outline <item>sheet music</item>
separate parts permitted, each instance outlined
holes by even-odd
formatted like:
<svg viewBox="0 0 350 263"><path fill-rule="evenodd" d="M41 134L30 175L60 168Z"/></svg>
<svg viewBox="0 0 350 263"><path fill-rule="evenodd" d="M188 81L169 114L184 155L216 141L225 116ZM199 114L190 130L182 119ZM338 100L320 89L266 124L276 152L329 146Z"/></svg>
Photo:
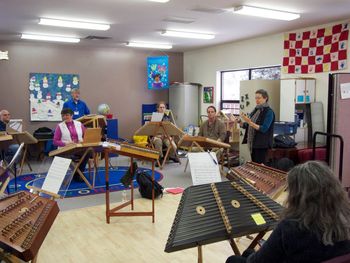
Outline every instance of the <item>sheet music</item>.
<svg viewBox="0 0 350 263"><path fill-rule="evenodd" d="M161 122L163 118L164 114L164 113L153 112L152 115L151 121L154 122Z"/></svg>
<svg viewBox="0 0 350 263"><path fill-rule="evenodd" d="M44 182L42 186L42 189L48 191L52 193L56 193L57 194L59 190L66 175L68 169L71 162L71 159L64 158L56 156L53 161L50 167Z"/></svg>
<svg viewBox="0 0 350 263"><path fill-rule="evenodd" d="M213 152L210 153L206 152L199 152L197 153L188 153L189 160L192 179L193 185L197 185L210 183L217 182L221 182L221 177L219 169L219 165L217 161L216 154Z"/></svg>
<svg viewBox="0 0 350 263"><path fill-rule="evenodd" d="M11 119L8 124L8 127L13 129L14 130L18 132L22 132L22 126L23 120L21 119Z"/></svg>

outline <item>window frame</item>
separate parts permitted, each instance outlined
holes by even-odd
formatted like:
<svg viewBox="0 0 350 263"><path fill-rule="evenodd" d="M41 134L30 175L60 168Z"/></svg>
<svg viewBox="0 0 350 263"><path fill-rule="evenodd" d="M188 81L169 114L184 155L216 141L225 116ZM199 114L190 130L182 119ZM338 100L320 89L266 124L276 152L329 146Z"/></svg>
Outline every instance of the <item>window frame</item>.
<svg viewBox="0 0 350 263"><path fill-rule="evenodd" d="M252 80L252 72L253 70L271 68L280 68L281 71L281 65L274 65L272 66L257 67L251 68L245 68L232 70L228 70L220 71L220 109L223 110L224 110L223 105L225 103L240 103L240 100L223 100L223 82L224 84L223 77L223 73L239 71L248 71L248 80Z"/></svg>

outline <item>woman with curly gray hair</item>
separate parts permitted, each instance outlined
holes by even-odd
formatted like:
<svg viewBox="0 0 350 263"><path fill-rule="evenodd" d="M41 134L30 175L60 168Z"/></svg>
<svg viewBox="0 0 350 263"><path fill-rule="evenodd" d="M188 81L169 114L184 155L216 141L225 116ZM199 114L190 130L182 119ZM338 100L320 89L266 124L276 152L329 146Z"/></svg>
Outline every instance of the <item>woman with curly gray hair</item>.
<svg viewBox="0 0 350 263"><path fill-rule="evenodd" d="M282 216L282 219L260 250L254 253L245 252L244 257L232 256L227 259L226 263L238 263L242 262L253 263L275 263L279 262L298 263L312 263L321 262L332 258L350 253L350 205L349 200L339 181L325 164L317 161L310 161L293 168L288 174L287 185L288 183L288 196L286 202L286 207Z"/></svg>

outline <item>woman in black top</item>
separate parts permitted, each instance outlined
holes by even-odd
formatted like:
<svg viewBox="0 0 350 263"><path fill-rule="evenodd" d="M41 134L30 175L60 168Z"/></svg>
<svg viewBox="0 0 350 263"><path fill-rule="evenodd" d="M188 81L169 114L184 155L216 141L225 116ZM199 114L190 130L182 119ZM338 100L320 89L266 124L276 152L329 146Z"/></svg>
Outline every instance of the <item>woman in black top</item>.
<svg viewBox="0 0 350 263"><path fill-rule="evenodd" d="M260 89L255 92L255 96L256 106L254 110L248 116L242 113L241 116L245 122L240 124L246 131L243 140L242 144L248 144L249 149L251 154L252 161L258 163L266 163L266 156L268 148L272 148L273 142L273 131L275 118L275 114L268 104L269 97L267 91Z"/></svg>
<svg viewBox="0 0 350 263"><path fill-rule="evenodd" d="M348 198L339 181L325 164L315 161L311 161L293 168L288 174L288 196L286 202L286 207L281 220L269 238L257 252L247 255L248 253L244 253L246 257L232 256L227 259L226 263L276 263L282 262L295 263L312 263L321 262L339 256L350 253L350 204Z"/></svg>

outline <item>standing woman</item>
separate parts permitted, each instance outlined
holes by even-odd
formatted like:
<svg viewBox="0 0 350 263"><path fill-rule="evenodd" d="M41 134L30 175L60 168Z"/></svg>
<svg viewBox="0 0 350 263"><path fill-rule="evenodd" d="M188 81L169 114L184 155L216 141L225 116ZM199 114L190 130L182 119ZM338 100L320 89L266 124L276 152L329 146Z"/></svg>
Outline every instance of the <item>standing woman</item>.
<svg viewBox="0 0 350 263"><path fill-rule="evenodd" d="M257 252L246 250L243 256L232 256L227 259L226 263L319 263L340 256L345 255L350 253L350 205L347 193L343 190L342 185L330 169L323 163L316 161L310 161L295 167L288 173L287 182L288 196L286 202L286 206L281 220L268 239Z"/></svg>
<svg viewBox="0 0 350 263"><path fill-rule="evenodd" d="M240 126L246 129L242 144L248 144L249 149L251 154L251 158L253 162L266 164L266 158L267 150L273 146L273 131L274 127L275 115L273 111L270 107L268 103L269 97L267 91L260 89L255 92L256 107L248 116L243 113L242 112L241 117L244 121L244 123L240 122Z"/></svg>

